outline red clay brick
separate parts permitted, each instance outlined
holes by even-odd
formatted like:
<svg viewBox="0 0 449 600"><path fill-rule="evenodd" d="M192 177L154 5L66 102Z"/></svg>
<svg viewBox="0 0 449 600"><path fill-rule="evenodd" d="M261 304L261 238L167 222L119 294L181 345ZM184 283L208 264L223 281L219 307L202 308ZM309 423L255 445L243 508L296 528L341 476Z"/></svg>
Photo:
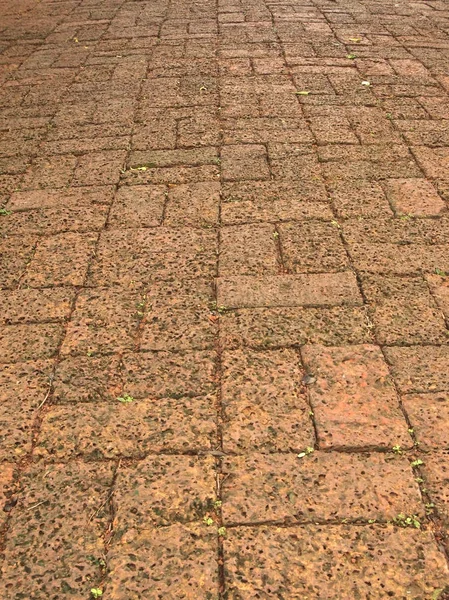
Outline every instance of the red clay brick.
<svg viewBox="0 0 449 600"><path fill-rule="evenodd" d="M221 151L221 165L223 178L225 181L250 180L269 179L270 176L265 147L261 145L241 144L243 145L236 145L224 146Z"/></svg>
<svg viewBox="0 0 449 600"><path fill-rule="evenodd" d="M126 600L136 594L151 596L201 599L218 598L219 581L217 559L217 537L215 531L208 530L203 524L188 525L178 524L163 528L145 529L141 531L130 531L115 541L108 554L108 562L110 569L107 585L107 592L111 600Z"/></svg>
<svg viewBox="0 0 449 600"><path fill-rule="evenodd" d="M280 268L277 249L275 230L271 224L254 224L223 228L220 234L220 242L219 269L220 276L276 274Z"/></svg>
<svg viewBox="0 0 449 600"><path fill-rule="evenodd" d="M363 454L325 453L316 451L301 458L294 454L271 455L259 454L226 458L223 464L223 472L228 476L223 484L223 516L225 523L257 523L269 521L302 521L356 519L386 521L401 513L423 515L419 489L408 461L400 456L390 461L384 454Z"/></svg>
<svg viewBox="0 0 449 600"><path fill-rule="evenodd" d="M232 352L225 352L222 359L222 402L224 413L224 422L222 428L223 443L225 451L241 452L256 449L262 451L278 451L299 450L314 443L313 427L305 394L300 389L302 374L297 353L292 350L285 349L260 352L252 350L240 350Z"/></svg>
<svg viewBox="0 0 449 600"><path fill-rule="evenodd" d="M403 404L418 441L422 449L449 449L449 432L448 428L449 416L449 400L446 394L442 393L412 394L403 395L402 400Z"/></svg>
<svg viewBox="0 0 449 600"><path fill-rule="evenodd" d="M24 279L24 283L34 288L49 285L82 285L86 277L89 263L93 255L97 234L66 233L46 238L39 242Z"/></svg>
<svg viewBox="0 0 449 600"><path fill-rule="evenodd" d="M416 600L430 595L445 586L448 578L448 569L443 555L437 546L431 533L393 527L356 527L337 525L314 525L305 527L281 528L264 526L256 528L242 527L231 530L224 543L225 568L228 593L232 596L247 600L269 593L275 596L295 595L301 598L336 600L343 598L406 597Z"/></svg>
<svg viewBox="0 0 449 600"><path fill-rule="evenodd" d="M259 278L242 276L222 278L217 278L217 290L218 304L230 308L271 307L294 306L322 306L359 305L363 304L355 276L351 271L335 274L317 274L266 276Z"/></svg>
<svg viewBox="0 0 449 600"><path fill-rule="evenodd" d="M430 216L438 215L446 209L446 205L437 193L431 182L424 179L394 179L386 181L386 190L397 215Z"/></svg>
<svg viewBox="0 0 449 600"><path fill-rule="evenodd" d="M308 388L321 448L391 448L396 445L411 446L411 439L407 431L407 424L390 378L388 367L379 348L371 345L327 348L322 346L307 345L301 350L306 369L315 380Z"/></svg>

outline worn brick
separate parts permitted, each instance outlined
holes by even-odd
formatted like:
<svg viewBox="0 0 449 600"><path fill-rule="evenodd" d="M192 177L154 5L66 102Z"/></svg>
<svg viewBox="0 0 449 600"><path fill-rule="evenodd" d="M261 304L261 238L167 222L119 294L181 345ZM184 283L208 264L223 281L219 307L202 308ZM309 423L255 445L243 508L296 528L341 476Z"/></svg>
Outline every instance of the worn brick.
<svg viewBox="0 0 449 600"><path fill-rule="evenodd" d="M251 145L249 144L245 145L236 145L224 146L221 151L221 165L223 178L225 181L248 180L269 179L270 175L266 154L266 150L264 146L255 144Z"/></svg>
<svg viewBox="0 0 449 600"><path fill-rule="evenodd" d="M440 393L412 394L407 394L402 397L402 402L411 424L422 449L449 449L449 432L448 428L449 416L449 399L446 393Z"/></svg>
<svg viewBox="0 0 449 600"><path fill-rule="evenodd" d="M21 594L28 598L61 594L61 588L77 590L84 595L88 595L94 581L99 581L99 573L90 556L101 556L103 545L103 535L109 516L107 501L109 490L112 483L112 465L96 465L88 466L79 464L59 465L33 466L24 473L21 480L22 492L18 505L12 515L12 529L5 546L0 591L3 597L19 598Z"/></svg>
<svg viewBox="0 0 449 600"><path fill-rule="evenodd" d="M123 533L131 529L139 529L176 523L201 522L208 512L212 510L215 497L215 460L211 457L202 457L182 455L152 456L133 466L121 468L118 475L114 499L116 509L114 523L116 530Z"/></svg>
<svg viewBox="0 0 449 600"><path fill-rule="evenodd" d="M62 354L78 354L114 352L132 348L139 323L145 311L145 299L143 295L129 290L124 291L113 289L86 289L78 296L73 315L68 327L66 336L61 350Z"/></svg>
<svg viewBox="0 0 449 600"><path fill-rule="evenodd" d="M227 477L223 484L223 516L226 523L255 523L267 521L303 521L353 519L374 519L383 521L391 519L400 513L423 515L419 489L408 461L402 456L390 461L384 454L333 454L316 451L300 458L295 454L269 455L263 454L226 458L222 467Z"/></svg>
<svg viewBox="0 0 449 600"><path fill-rule="evenodd" d="M423 179L391 179L386 182L386 190L396 214L419 216L434 216L439 214L446 209L446 205L439 195L430 181Z"/></svg>
<svg viewBox="0 0 449 600"><path fill-rule="evenodd" d="M410 446L412 442L407 430L407 424L390 378L388 367L379 348L371 345L326 348L322 346L307 345L301 350L305 366L308 372L315 380L310 386L309 390L320 447L325 448L391 448L396 445Z"/></svg>
<svg viewBox="0 0 449 600"><path fill-rule="evenodd" d="M94 251L97 235L93 234L66 233L46 238L39 242L33 257L24 278L24 282L31 287L39 287L49 285L82 285L87 274L87 270Z"/></svg>
<svg viewBox="0 0 449 600"><path fill-rule="evenodd" d="M358 288L356 278L352 272L341 273L265 276L261 278L244 276L217 278L217 290L218 304L227 308L273 307L292 306L305 306L310 307L319 306L358 305L364 304Z"/></svg>
<svg viewBox="0 0 449 600"><path fill-rule="evenodd" d="M401 392L405 393L438 392L449 391L449 376L448 372L449 364L449 346L425 346L395 347L385 348L385 354L392 367L392 374Z"/></svg>
<svg viewBox="0 0 449 600"><path fill-rule="evenodd" d="M126 600L134 595L185 598L191 597L200 600L218 597L219 581L217 559L217 537L214 531L210 531L202 524L177 524L162 528L146 529L138 532L130 531L115 541L108 553L108 561L110 569L107 585L108 594L111 600Z"/></svg>
<svg viewBox="0 0 449 600"><path fill-rule="evenodd" d="M166 199L166 190L165 186L143 186L126 186L119 188L117 193L109 215L109 222L112 227L150 227L160 225L162 221L164 208Z"/></svg>
<svg viewBox="0 0 449 600"><path fill-rule="evenodd" d="M220 276L237 275L251 275L274 274L278 272L280 268L274 227L269 224L256 224L222 228L220 235L220 242L219 269Z"/></svg>
<svg viewBox="0 0 449 600"><path fill-rule="evenodd" d="M446 325L442 314L429 292L428 286L422 277L397 277L374 275L363 275L362 280L362 288L369 305L376 331L377 338L380 343L390 345L395 345L427 343L446 343L448 338Z"/></svg>
<svg viewBox="0 0 449 600"><path fill-rule="evenodd" d="M285 267L291 272L297 273L343 271L347 269L349 265L347 256L337 228L332 223L312 222L302 222L298 223L287 223L279 225L280 237Z"/></svg>
<svg viewBox="0 0 449 600"><path fill-rule="evenodd" d="M220 188L219 183L203 182L193 184L170 186L168 193L168 199L164 221L165 225L174 227L185 226L203 227L217 225L219 216L220 194Z"/></svg>
<svg viewBox="0 0 449 600"><path fill-rule="evenodd" d="M293 350L284 349L269 351L240 350L232 352L225 352L222 359L222 402L224 413L224 421L222 429L223 444L226 451L241 452L255 449L265 451L276 451L298 450L313 444L314 433L306 397L301 387L302 372L299 362L299 355Z"/></svg>
<svg viewBox="0 0 449 600"><path fill-rule="evenodd" d="M304 527L280 528L264 526L256 528L244 527L233 529L224 541L225 567L229 594L246 600L269 593L280 596L291 595L306 598L325 598L329 600L339 600L343 598L396 597L423 598L446 586L448 575L447 565L430 532L396 528L390 525L386 527L359 527L336 525L313 525Z"/></svg>

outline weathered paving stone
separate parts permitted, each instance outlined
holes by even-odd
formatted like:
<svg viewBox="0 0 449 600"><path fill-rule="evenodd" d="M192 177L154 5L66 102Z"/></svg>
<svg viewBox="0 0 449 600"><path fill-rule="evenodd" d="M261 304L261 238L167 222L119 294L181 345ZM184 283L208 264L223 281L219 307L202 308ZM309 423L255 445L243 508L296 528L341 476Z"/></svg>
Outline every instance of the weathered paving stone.
<svg viewBox="0 0 449 600"><path fill-rule="evenodd" d="M0 460L17 460L22 458L31 450L32 438L32 433L38 407L45 399L49 390L54 361L42 361L18 363L10 365L2 365L0 377Z"/></svg>
<svg viewBox="0 0 449 600"><path fill-rule="evenodd" d="M25 284L31 287L43 287L47 285L83 285L86 276L89 263L93 255L97 235L91 234L68 233L49 237L39 242L24 279Z"/></svg>
<svg viewBox="0 0 449 600"><path fill-rule="evenodd" d="M15 476L15 465L2 462L0 470L0 505L1 509L0 516L0 525L2 527L7 518L8 514L13 507L15 502L14 492L15 488L14 482Z"/></svg>
<svg viewBox="0 0 449 600"><path fill-rule="evenodd" d="M363 301L357 285L356 277L351 271L335 274L306 274L294 276L280 276L248 277L243 276L218 278L217 284L218 305L230 308L273 307L282 306L319 306L362 305Z"/></svg>
<svg viewBox="0 0 449 600"><path fill-rule="evenodd" d="M219 183L203 182L193 184L173 186L169 186L168 196L168 200L165 212L164 224L170 226L178 227L183 226L203 227L217 225L219 216L220 194L220 187Z"/></svg>
<svg viewBox="0 0 449 600"><path fill-rule="evenodd" d="M320 598L339 600L343 598L412 598L416 600L430 596L445 587L449 576L446 562L443 555L438 549L430 532L373 525L369 527L356 527L336 525L311 527L280 528L263 526L258 528L243 527L230 530L228 537L224 541L225 568L228 593L233 597L248 600L258 596L262 598L297 595L305 600Z"/></svg>
<svg viewBox="0 0 449 600"><path fill-rule="evenodd" d="M123 357L123 387L128 394L135 398L176 398L198 396L210 393L215 389L215 373L216 369L215 358L215 353L210 351L195 351L181 353L159 352L155 353L147 352L128 354Z"/></svg>
<svg viewBox="0 0 449 600"><path fill-rule="evenodd" d="M437 192L431 182L425 179L391 179L386 182L385 187L396 214L419 216L437 216L446 209L446 205Z"/></svg>
<svg viewBox="0 0 449 600"><path fill-rule="evenodd" d="M115 228L122 227L130 227L134 228L159 226L162 221L164 208L166 200L166 186L124 186L119 189L114 200L109 217L110 226Z"/></svg>
<svg viewBox="0 0 449 600"><path fill-rule="evenodd" d="M234 352L224 352L222 359L222 403L224 414L224 421L222 427L223 444L225 451L242 452L255 449L263 451L274 451L299 450L314 443L314 433L310 415L310 411L304 391L300 389L303 374L299 364L299 355L294 350L285 349L269 351L239 350Z"/></svg>
<svg viewBox="0 0 449 600"><path fill-rule="evenodd" d="M210 456L201 457L184 455L165 456L151 456L134 466L122 467L118 475L114 496L115 510L114 527L119 536L131 529L147 529L154 526L201 521L213 508L216 497L216 478L215 459Z"/></svg>
<svg viewBox="0 0 449 600"><path fill-rule="evenodd" d="M108 563L110 570L107 585L107 593L111 600L126 600L134 595L184 599L193 598L200 600L213 600L217 598L219 586L217 554L218 548L216 532L210 530L203 524L177 524L155 529L147 527L140 531L130 530L112 545L108 555Z"/></svg>
<svg viewBox="0 0 449 600"><path fill-rule="evenodd" d="M390 376L388 367L379 348L371 345L335 347L329 348L317 345L307 345L301 350L306 370L316 380L308 387L317 430L320 448L391 448L396 445L410 446L412 442L407 430L407 424L403 414Z"/></svg>
<svg viewBox="0 0 449 600"><path fill-rule="evenodd" d="M53 383L53 399L55 403L62 404L76 402L88 402L102 400L112 400L118 397L122 390L121 362L119 357L115 355L103 356L89 355L80 356L71 356L65 357L57 363Z"/></svg>
<svg viewBox="0 0 449 600"><path fill-rule="evenodd" d="M0 254L0 285L5 288L15 286L19 281L33 255L37 238L30 236L24 237L12 237L1 239L1 246L2 250Z"/></svg>
<svg viewBox="0 0 449 600"><path fill-rule="evenodd" d="M277 248L275 230L271 224L252 224L239 226L222 228L220 235L219 276L251 275L275 274L279 272L280 266Z"/></svg>
<svg viewBox="0 0 449 600"><path fill-rule="evenodd" d="M165 228L123 230L119 231L111 230L102 234L96 256L92 266L89 282L95 286L108 285L120 285L126 287L140 287L154 280L165 280L173 278L186 279L214 276L216 269L216 233L212 231L187 228Z"/></svg>
<svg viewBox="0 0 449 600"><path fill-rule="evenodd" d="M449 454L447 450L426 455L423 459L424 464L421 466L426 488L439 514L443 520L445 527L449 526L449 497L448 492L449 470Z"/></svg>
<svg viewBox="0 0 449 600"><path fill-rule="evenodd" d="M375 275L363 275L361 279L364 294L371 308L371 314L376 330L377 339L381 344L394 345L429 343L448 343L447 330L443 315L430 293L425 280L421 277L398 277Z"/></svg>
<svg viewBox="0 0 449 600"><path fill-rule="evenodd" d="M221 151L222 172L224 180L228 181L262 179L269 179L269 170L266 153L266 149L263 145L251 144L236 145L224 146Z"/></svg>
<svg viewBox="0 0 449 600"><path fill-rule="evenodd" d="M0 505L0 598L5 600L120 599L231 600L277 598L301 600L442 600L449 592L449 574L442 547L447 545L448 507L449 277L449 133L447 7L439 0L427 2L253 2L57 2L0 2ZM390 522L401 513L419 516L421 530Z"/></svg>
<svg viewBox="0 0 449 600"><path fill-rule="evenodd" d="M223 484L223 516L226 523L254 523L270 521L301 521L355 519L369 520L374 519L383 521L391 519L401 513L422 515L422 508L419 489L408 461L401 457L389 457L384 454L348 454L316 451L301 457L295 454L279 454L275 455L253 454L225 459L223 469L227 477Z"/></svg>
<svg viewBox="0 0 449 600"><path fill-rule="evenodd" d="M449 377L448 373L449 359L449 348L445 346L411 346L409 347L395 347L385 348L385 354L392 368L392 375L401 393L442 392L449 390Z"/></svg>
<svg viewBox="0 0 449 600"><path fill-rule="evenodd" d="M342 218L355 218L361 216L365 216L369 218L375 218L381 216L389 217L392 213L389 203L381 185L377 182L363 179L359 181L344 182L338 181L332 184L330 196L338 216Z"/></svg>
<svg viewBox="0 0 449 600"><path fill-rule="evenodd" d="M64 333L63 325L59 324L36 324L20 324L3 326L0 331L0 363L11 363L48 358L52 358L56 355L59 345Z"/></svg>
<svg viewBox="0 0 449 600"><path fill-rule="evenodd" d="M280 224L280 237L285 266L290 272L297 273L324 272L344 271L348 269L349 265L346 253L337 228L332 223L310 222Z"/></svg>
<svg viewBox="0 0 449 600"><path fill-rule="evenodd" d="M403 395L402 400L404 407L419 443L421 449L445 449L449 448L449 433L447 425L449 421L449 396L443 392L441 393L411 394Z"/></svg>
<svg viewBox="0 0 449 600"><path fill-rule="evenodd" d="M231 348L243 346L260 347L274 347L313 343L329 345L369 343L372 338L366 313L363 308L355 307L337 307L333 308L270 308L244 309L226 312L220 317L220 338L224 347Z"/></svg>
<svg viewBox="0 0 449 600"><path fill-rule="evenodd" d="M56 322L65 320L69 315L75 294L74 290L67 288L50 288L48 289L36 289L4 290L0 291L0 305L1 319L4 324L17 324L29 322Z"/></svg>
<svg viewBox="0 0 449 600"><path fill-rule="evenodd" d="M49 460L65 460L81 456L88 460L121 457L141 458L151 452L156 453L164 451L177 452L195 452L213 449L217 443L216 420L216 400L214 396L204 397L168 399L160 398L156 402L149 400L135 400L128 394L117 398L107 403L73 404L53 408L44 416L35 455Z"/></svg>
<svg viewBox="0 0 449 600"><path fill-rule="evenodd" d="M445 317L449 319L449 281L446 274L444 276L440 275L432 274L426 275L426 280L435 299L439 307L443 312Z"/></svg>
<svg viewBox="0 0 449 600"><path fill-rule="evenodd" d="M10 529L5 546L1 574L0 592L3 597L17 600L24 597L36 600L40 597L59 595L61 592L86 596L102 577L97 565L104 552L104 535L110 515L107 500L112 481L113 465L83 465L74 463L69 465L32 466L23 474L21 481L22 492L11 516Z"/></svg>

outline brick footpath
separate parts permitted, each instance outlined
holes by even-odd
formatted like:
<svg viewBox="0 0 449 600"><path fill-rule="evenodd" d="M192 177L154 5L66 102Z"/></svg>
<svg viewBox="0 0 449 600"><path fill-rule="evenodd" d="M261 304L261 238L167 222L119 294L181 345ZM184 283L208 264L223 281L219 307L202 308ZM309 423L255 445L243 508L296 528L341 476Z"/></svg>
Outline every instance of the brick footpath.
<svg viewBox="0 0 449 600"><path fill-rule="evenodd" d="M449 5L442 0L177 0L3 0L0 4L0 286L0 599L5 600L123 600L152 599L443 600L449 598L449 119Z"/></svg>

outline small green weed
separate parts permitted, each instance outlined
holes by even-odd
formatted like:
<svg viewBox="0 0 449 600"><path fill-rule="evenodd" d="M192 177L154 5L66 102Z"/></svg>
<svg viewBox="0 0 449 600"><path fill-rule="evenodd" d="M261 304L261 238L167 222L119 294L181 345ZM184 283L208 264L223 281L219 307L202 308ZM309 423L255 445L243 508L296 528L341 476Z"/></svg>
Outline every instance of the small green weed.
<svg viewBox="0 0 449 600"><path fill-rule="evenodd" d="M122 396L117 398L118 401L125 404L128 403L130 403L134 401L134 398L128 394L126 393Z"/></svg>
<svg viewBox="0 0 449 600"><path fill-rule="evenodd" d="M415 515L408 515L401 513L393 518L393 522L397 525L404 528L411 527L419 529L421 528L421 524L418 517Z"/></svg>

